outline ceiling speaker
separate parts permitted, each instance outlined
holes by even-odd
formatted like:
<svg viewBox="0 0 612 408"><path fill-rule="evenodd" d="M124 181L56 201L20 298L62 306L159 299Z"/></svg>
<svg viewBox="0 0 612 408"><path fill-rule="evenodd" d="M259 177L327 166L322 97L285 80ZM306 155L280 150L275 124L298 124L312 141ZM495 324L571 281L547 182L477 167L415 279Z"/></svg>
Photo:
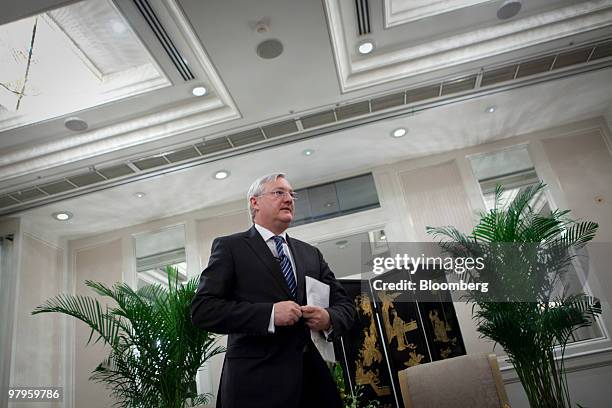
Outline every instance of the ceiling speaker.
<svg viewBox="0 0 612 408"><path fill-rule="evenodd" d="M72 117L65 120L64 124L66 128L72 131L78 132L79 131L83 131L88 129L88 124L83 120L79 118L75 117Z"/></svg>
<svg viewBox="0 0 612 408"><path fill-rule="evenodd" d="M512 18L518 14L522 6L521 0L505 0L497 11L497 15L498 19L503 20Z"/></svg>
<svg viewBox="0 0 612 408"><path fill-rule="evenodd" d="M257 52L256 50L258 56L264 59L272 59L278 57L283 51L283 45L279 40L275 39L272 39L261 42L257 47Z"/></svg>

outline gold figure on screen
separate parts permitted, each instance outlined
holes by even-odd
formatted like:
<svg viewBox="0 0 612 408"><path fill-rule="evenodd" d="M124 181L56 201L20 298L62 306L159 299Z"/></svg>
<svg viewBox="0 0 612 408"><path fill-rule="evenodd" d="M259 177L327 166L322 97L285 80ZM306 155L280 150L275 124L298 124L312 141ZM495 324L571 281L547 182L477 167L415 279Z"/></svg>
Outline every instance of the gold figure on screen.
<svg viewBox="0 0 612 408"><path fill-rule="evenodd" d="M406 322L398 316L396 309L392 309L391 311L393 315L393 321L389 335L389 342L392 342L394 338L396 339L398 344L397 349L398 351L402 351L409 347L410 344L405 334L410 331L416 330L418 326L414 319L409 322Z"/></svg>
<svg viewBox="0 0 612 408"><path fill-rule="evenodd" d="M434 332L435 340L436 341L447 343L451 341L451 340L448 336L447 332L450 332L452 329L449 324L439 318L438 312L435 308L429 312L429 318L432 324Z"/></svg>
<svg viewBox="0 0 612 408"><path fill-rule="evenodd" d="M396 298L402 293L400 292L388 294L384 291L378 291L377 294L382 303L381 307L382 311L383 322L385 327L385 331L390 337L393 329L390 319L390 309L394 307L393 303Z"/></svg>
<svg viewBox="0 0 612 408"><path fill-rule="evenodd" d="M356 298L356 302L360 311L369 318L370 323L369 327L365 327L363 332L364 334L364 340L362 349L364 366L370 366L375 362L381 363L383 356L376 346L377 340L378 340L372 307L370 298L367 295L363 294Z"/></svg>
<svg viewBox="0 0 612 408"><path fill-rule="evenodd" d="M380 386L379 370L372 367L374 363L378 363L382 362L383 358L382 354L377 347L378 338L374 319L374 315L371 304L371 300L367 294L363 293L355 298L355 303L357 307L359 315L367 317L369 321L369 326L364 327L363 331L364 337L364 341L355 362L356 366L356 383L359 385L369 385L378 396L389 395L391 391L389 386Z"/></svg>
<svg viewBox="0 0 612 408"><path fill-rule="evenodd" d="M363 353L364 365L371 366L375 362L381 363L382 359L382 354L376 347L376 343L377 339L376 334L371 334L366 331L365 336L363 348Z"/></svg>
<svg viewBox="0 0 612 408"><path fill-rule="evenodd" d="M448 332L452 331L453 329L449 323L440 319L438 316L438 311L435 309L429 311L429 321L430 319L434 330L435 341L438 341L444 343L451 343L455 344L458 338L454 337L452 339L448 337Z"/></svg>
<svg viewBox="0 0 612 408"><path fill-rule="evenodd" d="M449 338L448 333L452 331L452 328L448 322L446 322L446 319L442 320L439 316L438 310L434 309L429 312L429 318L431 322L434 332L434 341L436 342L443 343L440 349L440 358L445 359L452 356L453 348L457 341L457 337Z"/></svg>
<svg viewBox="0 0 612 408"><path fill-rule="evenodd" d="M415 351L409 352L410 358L407 362L404 362L404 365L411 367L417 365L419 365L424 357L424 355L420 354Z"/></svg>
<svg viewBox="0 0 612 408"><path fill-rule="evenodd" d="M380 384L379 373L378 369L374 370L365 370L362 365L360 361L357 361L356 372L356 384L361 385L369 385L373 389L377 396L389 395L391 391L389 386L385 386L381 387Z"/></svg>

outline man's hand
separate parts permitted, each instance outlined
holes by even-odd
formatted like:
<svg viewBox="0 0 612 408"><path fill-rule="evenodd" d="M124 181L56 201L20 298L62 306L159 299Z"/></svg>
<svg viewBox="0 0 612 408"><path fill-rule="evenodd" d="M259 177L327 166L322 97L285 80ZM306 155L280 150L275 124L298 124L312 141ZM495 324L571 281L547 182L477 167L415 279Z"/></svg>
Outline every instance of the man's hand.
<svg viewBox="0 0 612 408"><path fill-rule="evenodd" d="M326 309L320 307L314 306L310 306L306 305L301 307L302 314L306 321L307 326L312 330L319 331L328 330L331 325L330 316Z"/></svg>
<svg viewBox="0 0 612 408"><path fill-rule="evenodd" d="M274 322L275 326L290 326L296 323L302 315L302 312L299 305L292 301L282 301L274 304Z"/></svg>

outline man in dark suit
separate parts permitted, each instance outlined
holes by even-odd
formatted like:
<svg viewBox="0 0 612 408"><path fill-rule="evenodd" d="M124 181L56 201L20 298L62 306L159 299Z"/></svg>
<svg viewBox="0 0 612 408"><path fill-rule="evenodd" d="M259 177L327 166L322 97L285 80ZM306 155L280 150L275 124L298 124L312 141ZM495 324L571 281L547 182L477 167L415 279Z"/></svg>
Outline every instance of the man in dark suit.
<svg viewBox="0 0 612 408"><path fill-rule="evenodd" d="M283 173L277 173L259 178L252 184L247 197L253 225L248 231L214 239L208 266L202 273L198 291L192 303L192 321L196 326L216 333L229 334L227 348L218 395L218 406L225 408L256 408L341 407L341 402L336 386L326 365L310 338L310 330L318 331L330 339L348 330L353 323L355 314L352 304L330 270L318 249L304 242L289 237L285 232L293 218L295 193ZM311 277L330 286L329 308L306 305L305 276Z"/></svg>

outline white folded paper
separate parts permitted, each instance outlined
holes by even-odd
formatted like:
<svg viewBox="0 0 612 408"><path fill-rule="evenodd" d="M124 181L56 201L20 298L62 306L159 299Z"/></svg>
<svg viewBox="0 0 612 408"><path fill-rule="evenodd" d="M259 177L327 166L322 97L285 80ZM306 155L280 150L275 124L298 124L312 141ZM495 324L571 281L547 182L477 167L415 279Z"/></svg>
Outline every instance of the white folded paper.
<svg viewBox="0 0 612 408"><path fill-rule="evenodd" d="M308 276L306 276L306 289L307 305L316 306L325 308L329 307L329 301L330 289L329 285ZM334 352L333 343L327 341L321 332L313 331L311 329L311 338L324 360L330 362L334 362L336 361Z"/></svg>

